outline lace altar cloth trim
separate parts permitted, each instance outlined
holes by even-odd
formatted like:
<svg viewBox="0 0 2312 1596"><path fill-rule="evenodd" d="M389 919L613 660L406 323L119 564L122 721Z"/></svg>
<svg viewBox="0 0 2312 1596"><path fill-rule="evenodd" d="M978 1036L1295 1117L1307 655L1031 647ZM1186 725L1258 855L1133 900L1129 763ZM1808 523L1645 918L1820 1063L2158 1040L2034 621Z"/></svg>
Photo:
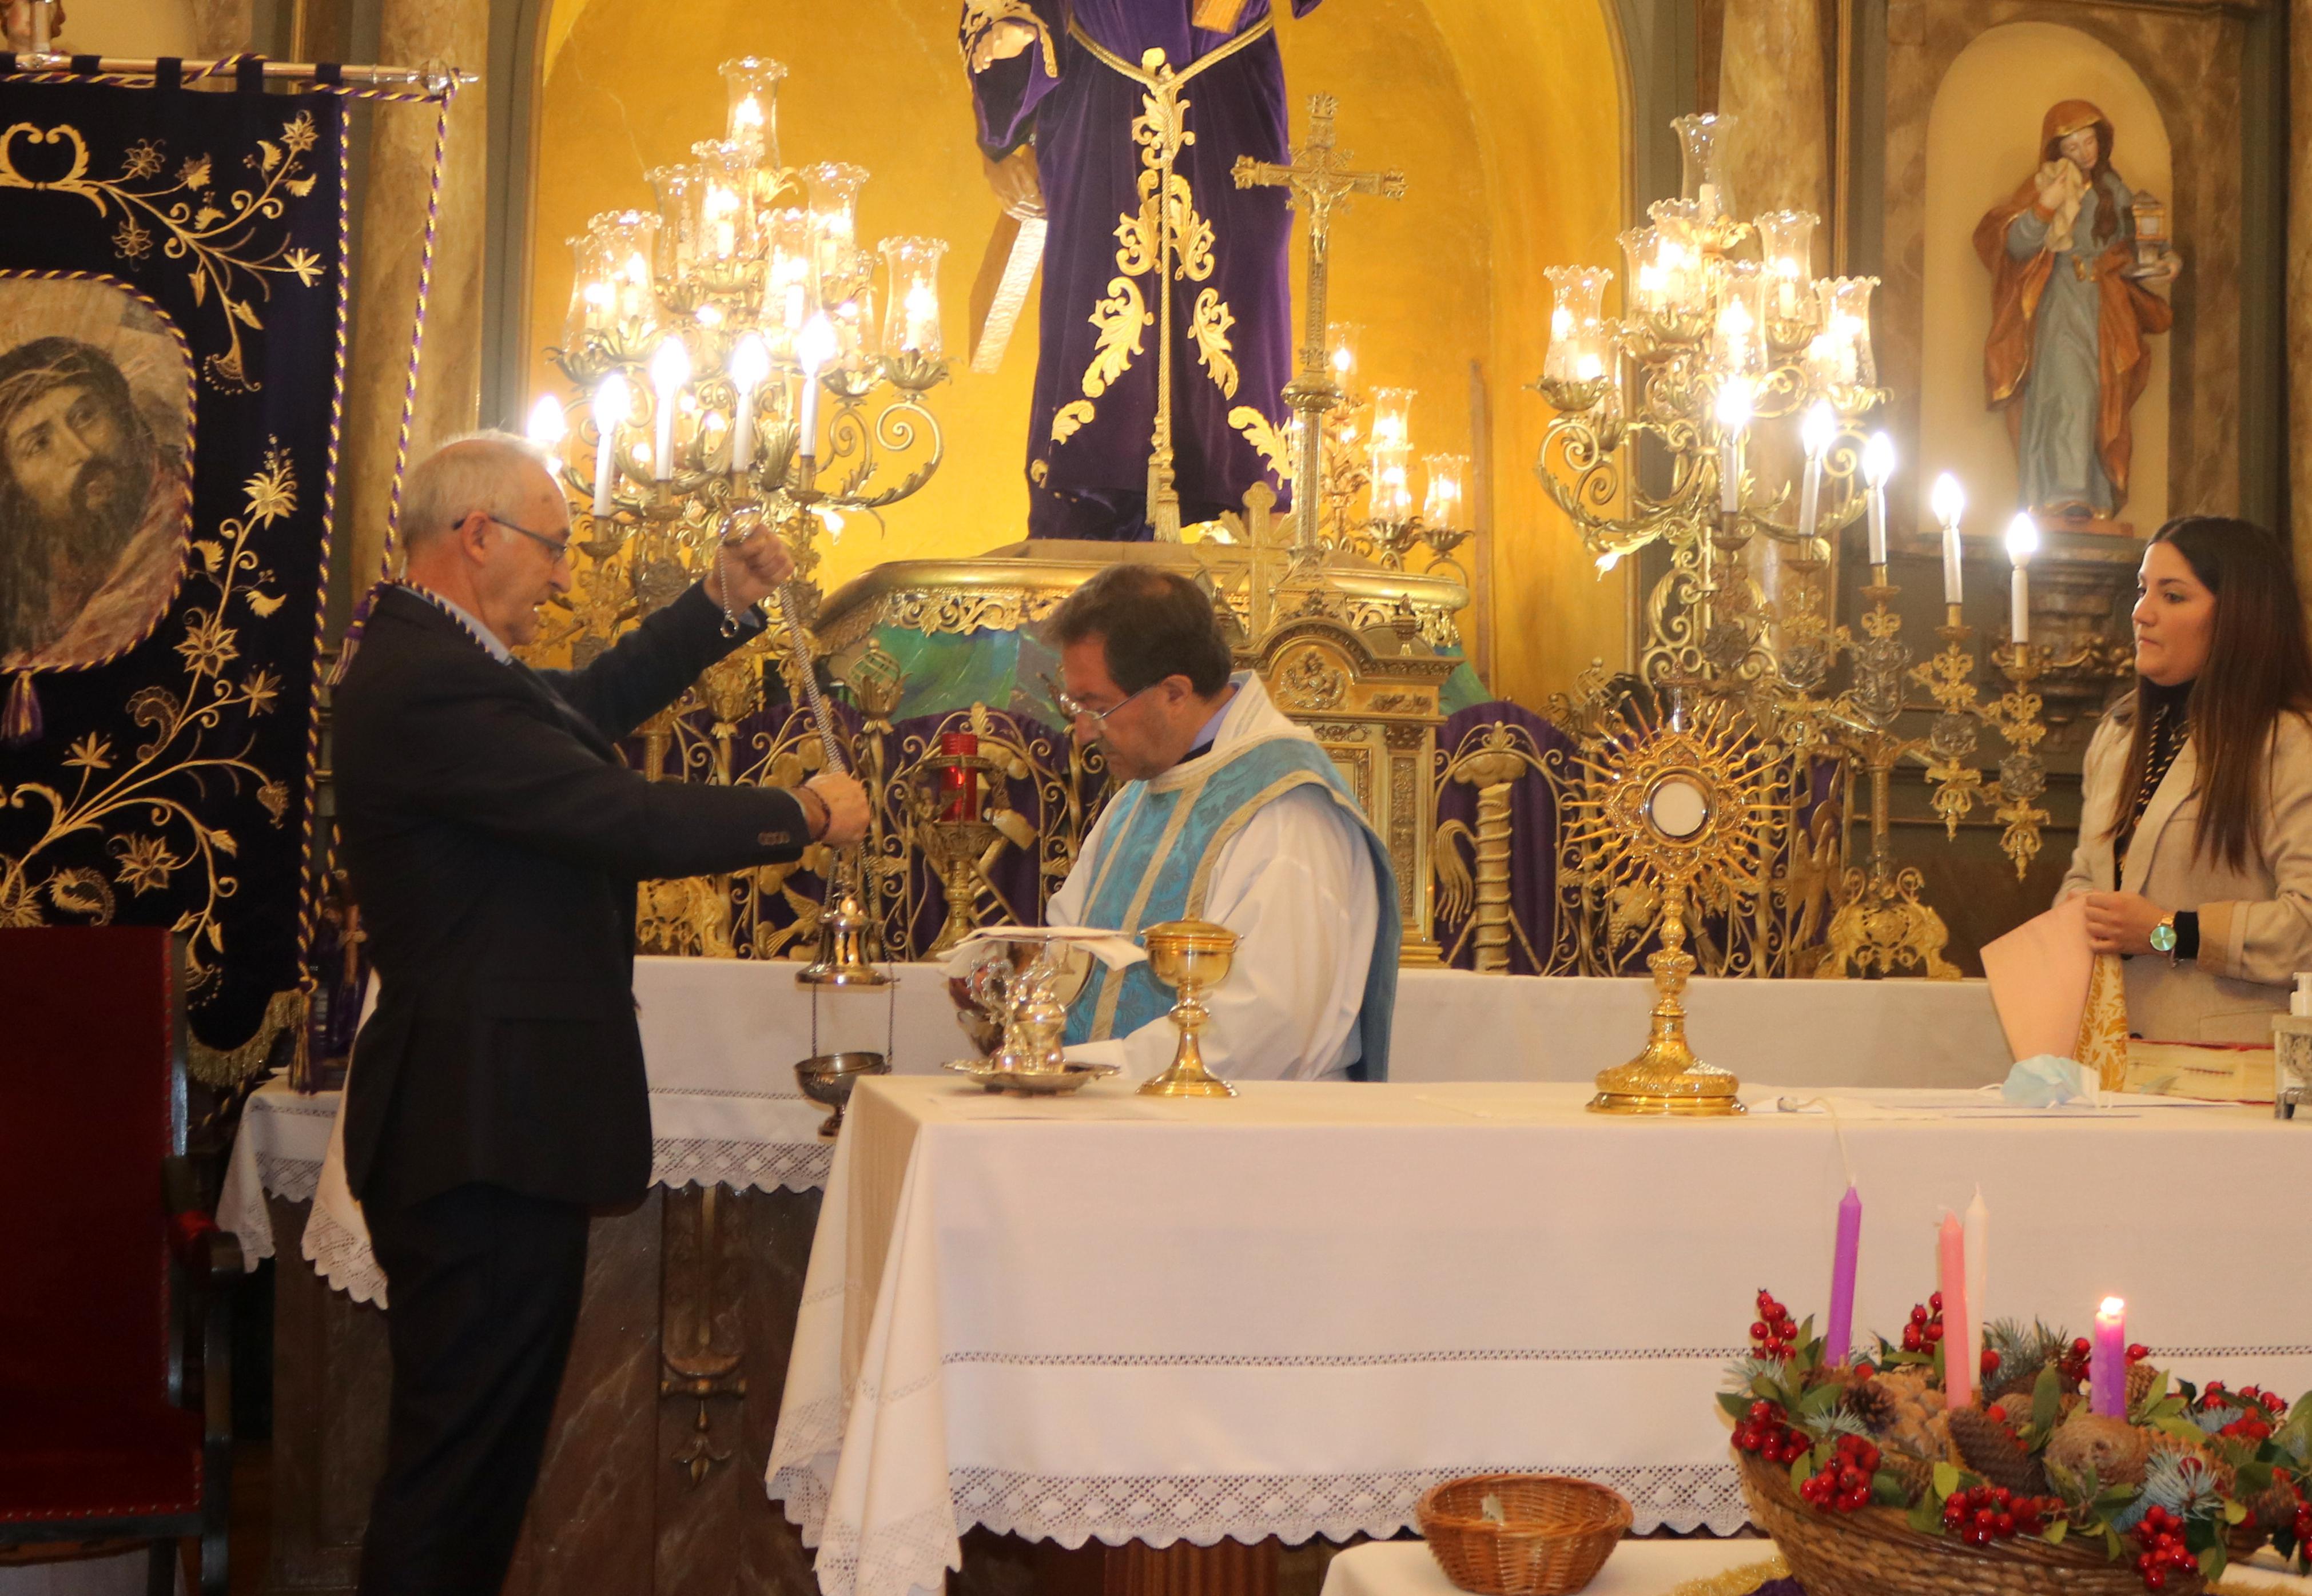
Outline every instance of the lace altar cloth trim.
<svg viewBox="0 0 2312 1596"><path fill-rule="evenodd" d="M1613 1487L1632 1501L1636 1532L1662 1528L1731 1534L1750 1521L1732 1464L1591 1467L1474 1462L1445 1469L1315 1477L1052 1478L984 1469L952 1470L950 1488L958 1521L1029 1539L1051 1539L1073 1548L1095 1537L1112 1545L1134 1539L1160 1548L1180 1539L1208 1546L1227 1536L1250 1541L1273 1534L1294 1545L1318 1535L1339 1541L1359 1532L1383 1539L1414 1524L1414 1504L1426 1490L1445 1480L1488 1471L1541 1472L1572 1475Z"/></svg>
<svg viewBox="0 0 2312 1596"><path fill-rule="evenodd" d="M293 1202L311 1202L317 1189L321 1168L320 1161L260 1153L258 1156L260 1180L265 1191Z"/></svg>
<svg viewBox="0 0 2312 1596"><path fill-rule="evenodd" d="M653 1143L652 1183L674 1188L720 1183L739 1189L806 1191L824 1188L832 1158L832 1142L794 1144L735 1140L660 1138Z"/></svg>

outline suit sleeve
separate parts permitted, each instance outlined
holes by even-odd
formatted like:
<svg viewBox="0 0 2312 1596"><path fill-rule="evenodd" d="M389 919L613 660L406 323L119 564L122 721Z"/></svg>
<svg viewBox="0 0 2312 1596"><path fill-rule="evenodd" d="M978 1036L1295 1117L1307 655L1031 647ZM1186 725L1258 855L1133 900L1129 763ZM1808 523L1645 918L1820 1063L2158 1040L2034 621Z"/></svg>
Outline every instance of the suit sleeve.
<svg viewBox="0 0 2312 1596"><path fill-rule="evenodd" d="M462 676L405 698L374 727L415 806L512 844L638 879L688 876L795 859L810 840L800 802L784 789L650 782L635 771L603 761L518 687Z"/></svg>
<svg viewBox="0 0 2312 1596"><path fill-rule="evenodd" d="M543 671L537 673L614 743L626 738L648 719L674 702L698 676L763 628L758 611L746 611L738 636L723 636L723 614L699 583L643 622L582 671Z"/></svg>
<svg viewBox="0 0 2312 1596"><path fill-rule="evenodd" d="M2279 987L2292 986L2296 971L2312 969L2312 737L2300 721L2284 720L2274 738L2268 802L2260 819L2263 860L2273 881L2273 897L2258 900L2203 903L2197 906L2202 931L2197 963L2206 974Z"/></svg>

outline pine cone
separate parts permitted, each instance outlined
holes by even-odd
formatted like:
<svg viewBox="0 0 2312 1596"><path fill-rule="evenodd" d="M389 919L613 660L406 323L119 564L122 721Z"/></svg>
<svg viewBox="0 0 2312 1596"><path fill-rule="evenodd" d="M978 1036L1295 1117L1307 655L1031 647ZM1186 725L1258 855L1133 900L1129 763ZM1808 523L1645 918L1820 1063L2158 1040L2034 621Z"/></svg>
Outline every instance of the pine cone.
<svg viewBox="0 0 2312 1596"><path fill-rule="evenodd" d="M2019 1495L2037 1495L2045 1494L2049 1484L2038 1460L2029 1453L2012 1432L1984 1410L1969 1407L1950 1410L1947 1425L1965 1465L1995 1486L2002 1486Z"/></svg>
<svg viewBox="0 0 2312 1596"><path fill-rule="evenodd" d="M2129 1365L2125 1389L2125 1399L2128 1407L2132 1410L2147 1398L2159 1376L2159 1372L2145 1362L2139 1362Z"/></svg>
<svg viewBox="0 0 2312 1596"><path fill-rule="evenodd" d="M1891 1446L1932 1461L1950 1460L1951 1446L1942 1390L1929 1384L1926 1371L1913 1365L1879 1377L1878 1382L1891 1403L1892 1412L1883 1439Z"/></svg>
<svg viewBox="0 0 2312 1596"><path fill-rule="evenodd" d="M2268 1531L2292 1525L2297 1502L2295 1495L2284 1482L2276 1484L2250 1501L2251 1518L2248 1521L2256 1528Z"/></svg>
<svg viewBox="0 0 2312 1596"><path fill-rule="evenodd" d="M1892 1392L1875 1377L1850 1383L1840 1403L1846 1412L1861 1423L1875 1434L1883 1434L1894 1420L1895 1401Z"/></svg>
<svg viewBox="0 0 2312 1596"><path fill-rule="evenodd" d="M2045 1460L2080 1474L2093 1467L2102 1485L2141 1483L2150 1448L2150 1433L2115 1417L2098 1416L2083 1409L2071 1414L2056 1430L2045 1448Z"/></svg>
<svg viewBox="0 0 2312 1596"><path fill-rule="evenodd" d="M1933 1462L1899 1451L1882 1451L1881 1469L1897 1476L1905 1484L1906 1506L1915 1504L1931 1490L1933 1478Z"/></svg>

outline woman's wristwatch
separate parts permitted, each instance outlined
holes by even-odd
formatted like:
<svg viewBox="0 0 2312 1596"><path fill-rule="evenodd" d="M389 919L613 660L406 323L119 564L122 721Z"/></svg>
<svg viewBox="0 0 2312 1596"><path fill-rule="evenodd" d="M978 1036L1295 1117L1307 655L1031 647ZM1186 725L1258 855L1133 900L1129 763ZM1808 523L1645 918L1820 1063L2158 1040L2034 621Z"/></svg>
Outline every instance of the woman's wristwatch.
<svg viewBox="0 0 2312 1596"><path fill-rule="evenodd" d="M2174 911L2162 917L2149 933L2148 941L2152 951L2166 955L2172 968L2186 959L2196 959L2199 937L2198 917L2195 911Z"/></svg>

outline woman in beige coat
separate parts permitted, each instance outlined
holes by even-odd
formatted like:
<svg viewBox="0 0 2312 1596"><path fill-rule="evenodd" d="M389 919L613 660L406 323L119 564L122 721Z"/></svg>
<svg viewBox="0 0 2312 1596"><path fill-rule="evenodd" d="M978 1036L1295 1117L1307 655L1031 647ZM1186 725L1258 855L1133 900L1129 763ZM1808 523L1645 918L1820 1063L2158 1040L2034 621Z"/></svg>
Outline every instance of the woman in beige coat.
<svg viewBox="0 0 2312 1596"><path fill-rule="evenodd" d="M2104 719L2086 755L2080 839L2058 899L2083 892L2093 947L2124 956L2129 1030L2154 1040L2269 1042L2271 1014L2286 1011L2295 972L2312 969L2312 674L2298 591L2287 556L2267 531L2225 517L2186 517L2163 526L2144 552L2133 618L2139 686Z"/></svg>

